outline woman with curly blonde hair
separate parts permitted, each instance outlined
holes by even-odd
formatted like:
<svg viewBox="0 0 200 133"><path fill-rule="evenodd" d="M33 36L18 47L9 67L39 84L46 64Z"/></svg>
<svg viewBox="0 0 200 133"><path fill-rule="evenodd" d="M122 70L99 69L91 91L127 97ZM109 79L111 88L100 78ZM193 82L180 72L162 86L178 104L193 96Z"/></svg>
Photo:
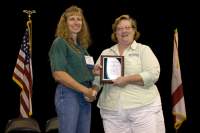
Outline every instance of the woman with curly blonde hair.
<svg viewBox="0 0 200 133"><path fill-rule="evenodd" d="M94 64L90 61L94 59L92 58L87 51L87 49L91 42L89 31L85 18L84 18L82 9L76 6L68 7L62 15L57 26L55 35L56 37L53 43L49 52L50 61L52 73L53 77L57 83L55 95L55 105L59 123L59 133L90 133L91 109L91 103L96 97L96 91L92 88L92 84L93 78L92 69Z"/></svg>

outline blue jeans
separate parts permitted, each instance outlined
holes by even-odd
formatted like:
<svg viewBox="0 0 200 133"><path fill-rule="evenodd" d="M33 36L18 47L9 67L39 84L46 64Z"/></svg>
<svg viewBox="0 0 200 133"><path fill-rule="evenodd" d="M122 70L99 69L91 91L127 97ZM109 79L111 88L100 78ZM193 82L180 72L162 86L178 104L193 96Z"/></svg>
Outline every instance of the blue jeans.
<svg viewBox="0 0 200 133"><path fill-rule="evenodd" d="M66 88L66 87L62 85L58 85L56 89L55 98L55 102L56 110L58 118L59 124L59 133L90 133L91 113L91 103L85 101L83 94L73 90L74 89ZM86 84L86 86L90 87L90 86Z"/></svg>

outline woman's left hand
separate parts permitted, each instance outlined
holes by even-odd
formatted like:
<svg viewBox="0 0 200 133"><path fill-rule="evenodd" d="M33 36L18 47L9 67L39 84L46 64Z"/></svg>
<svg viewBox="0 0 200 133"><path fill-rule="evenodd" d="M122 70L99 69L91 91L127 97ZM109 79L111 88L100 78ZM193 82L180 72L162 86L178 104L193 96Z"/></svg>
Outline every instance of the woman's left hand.
<svg viewBox="0 0 200 133"><path fill-rule="evenodd" d="M125 86L127 84L127 80L126 77L118 77L117 79L113 80L111 81L113 81L113 85L121 87Z"/></svg>

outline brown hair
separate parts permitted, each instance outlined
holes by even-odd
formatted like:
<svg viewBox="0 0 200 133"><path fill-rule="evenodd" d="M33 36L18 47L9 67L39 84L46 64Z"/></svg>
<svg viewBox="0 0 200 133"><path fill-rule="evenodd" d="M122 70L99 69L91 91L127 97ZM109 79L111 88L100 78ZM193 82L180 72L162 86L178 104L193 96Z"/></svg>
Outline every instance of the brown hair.
<svg viewBox="0 0 200 133"><path fill-rule="evenodd" d="M131 23L132 28L136 29L135 30L135 33L134 40L138 40L140 36L140 34L137 30L137 24L136 20L132 18L128 15L123 15L119 16L119 17L115 19L114 23L112 24L112 28L113 32L111 36L112 41L117 42L116 34L116 30L117 26L121 20L129 20Z"/></svg>

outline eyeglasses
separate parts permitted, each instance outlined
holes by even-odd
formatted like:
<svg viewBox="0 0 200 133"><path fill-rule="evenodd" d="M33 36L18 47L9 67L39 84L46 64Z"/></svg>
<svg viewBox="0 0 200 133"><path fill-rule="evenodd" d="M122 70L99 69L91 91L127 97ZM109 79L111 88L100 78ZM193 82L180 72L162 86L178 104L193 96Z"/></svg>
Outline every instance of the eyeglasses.
<svg viewBox="0 0 200 133"><path fill-rule="evenodd" d="M117 26L116 31L129 30L133 28L134 27L128 26L124 26L126 27L118 27Z"/></svg>

